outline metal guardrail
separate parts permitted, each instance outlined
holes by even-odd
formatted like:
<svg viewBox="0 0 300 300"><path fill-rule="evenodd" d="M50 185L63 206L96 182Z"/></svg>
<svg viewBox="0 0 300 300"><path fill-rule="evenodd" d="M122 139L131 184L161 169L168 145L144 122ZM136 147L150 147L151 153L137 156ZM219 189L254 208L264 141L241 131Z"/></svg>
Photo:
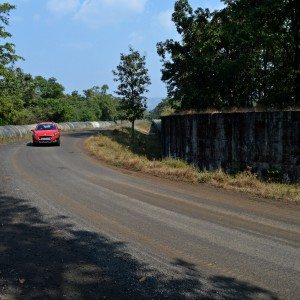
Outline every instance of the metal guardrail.
<svg viewBox="0 0 300 300"><path fill-rule="evenodd" d="M118 122L110 121L101 121L97 122L72 122L58 123L59 128L60 128L64 131L80 130L89 129L99 128L100 129L104 129L108 127L120 123L117 121ZM36 124L31 124L29 125L12 125L0 126L0 137L21 137L31 133L31 130L35 128Z"/></svg>
<svg viewBox="0 0 300 300"><path fill-rule="evenodd" d="M59 128L60 128L64 131L80 130L89 129L104 129L116 124L118 125L127 123L126 121L120 122L122 121L90 121L88 122L70 122L58 123ZM31 124L29 125L12 125L0 126L0 137L21 137L30 134L31 130L35 128L37 124ZM155 133L161 133L161 120L154 120L153 119L150 132ZM141 120L137 120L136 124L143 121Z"/></svg>

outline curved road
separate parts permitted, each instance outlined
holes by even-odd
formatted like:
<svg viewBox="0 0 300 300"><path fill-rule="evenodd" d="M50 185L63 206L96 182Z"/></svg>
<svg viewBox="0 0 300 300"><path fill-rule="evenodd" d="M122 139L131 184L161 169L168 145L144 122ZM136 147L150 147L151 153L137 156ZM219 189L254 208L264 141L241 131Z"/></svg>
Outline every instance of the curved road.
<svg viewBox="0 0 300 300"><path fill-rule="evenodd" d="M115 169L102 164L86 154L83 148L83 141L91 132L65 134L61 147L32 147L23 142L0 146L0 299L192 299L300 299L299 209L297 205L250 198L241 194L220 190L204 185L193 185L178 183Z"/></svg>

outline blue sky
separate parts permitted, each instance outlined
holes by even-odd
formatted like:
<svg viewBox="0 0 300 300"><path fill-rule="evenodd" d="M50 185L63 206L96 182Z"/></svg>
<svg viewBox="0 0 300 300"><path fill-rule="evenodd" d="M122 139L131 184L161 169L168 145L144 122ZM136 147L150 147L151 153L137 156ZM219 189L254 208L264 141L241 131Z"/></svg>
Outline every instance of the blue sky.
<svg viewBox="0 0 300 300"><path fill-rule="evenodd" d="M41 75L45 77L54 77L65 86L67 93L75 90L81 91L96 85L108 84L112 93L116 87L112 73L120 61L120 53L129 51L127 46L131 45L147 57L147 66L149 70L152 83L148 98L162 98L166 96L166 89L164 84L161 80L161 66L160 59L156 52L156 43L170 38L179 39L171 19L171 15L174 7L175 0L15 0L11 2L18 7L12 13L8 30L13 34L13 42L16 46L17 53L25 58L25 61L17 64L26 72L36 75ZM220 0L190 0L190 4L194 7L207 7L211 9L222 8ZM151 109L155 104L153 99L148 105Z"/></svg>

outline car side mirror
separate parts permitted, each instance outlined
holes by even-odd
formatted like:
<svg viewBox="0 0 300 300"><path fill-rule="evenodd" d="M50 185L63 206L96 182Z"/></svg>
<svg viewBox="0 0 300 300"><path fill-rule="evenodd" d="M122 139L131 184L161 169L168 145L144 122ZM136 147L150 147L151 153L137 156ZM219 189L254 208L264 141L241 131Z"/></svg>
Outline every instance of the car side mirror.
<svg viewBox="0 0 300 300"><path fill-rule="evenodd" d="M58 128L58 131L62 132L63 130L60 128Z"/></svg>

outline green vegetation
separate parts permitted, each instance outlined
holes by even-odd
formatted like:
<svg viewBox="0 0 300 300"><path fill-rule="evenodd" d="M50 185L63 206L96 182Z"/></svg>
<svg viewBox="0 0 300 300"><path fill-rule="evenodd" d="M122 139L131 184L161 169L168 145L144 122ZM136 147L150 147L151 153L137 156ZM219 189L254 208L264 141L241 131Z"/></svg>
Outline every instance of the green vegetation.
<svg viewBox="0 0 300 300"><path fill-rule="evenodd" d="M147 88L151 83L146 66L146 60L145 56L141 56L139 52L133 50L130 46L129 50L129 54L121 54L120 63L117 67L113 72L115 77L115 81L119 82L118 88L116 92L121 98L120 100L121 106L124 112L125 118L132 123L132 129L131 133L132 137L132 140L134 140L134 126L135 120L142 118L145 111L147 107L146 103L147 99L143 94L148 91Z"/></svg>
<svg viewBox="0 0 300 300"><path fill-rule="evenodd" d="M64 94L64 87L54 78L46 79L41 76L33 77L29 74L25 74L22 70L18 68L10 71L8 75L0 79L0 125L13 124L25 124L34 123L43 120L51 120L57 122L78 121L113 120L119 118L119 101L111 95L106 93L107 85L101 88L96 86L90 89L84 91L84 96L75 91L70 94Z"/></svg>
<svg viewBox="0 0 300 300"><path fill-rule="evenodd" d="M151 111L147 113L145 117L147 119L158 119L162 116L166 116L171 115L176 112L176 107L178 110L179 106L177 105L176 105L175 101L172 101L168 98L164 99Z"/></svg>
<svg viewBox="0 0 300 300"><path fill-rule="evenodd" d="M207 9L199 8L194 11L187 0L177 0L175 4L175 10L173 14L173 20L182 39L181 43L171 39L157 44L157 50L163 61L162 80L166 82L169 96L175 107L180 104L179 110L203 110L211 108L220 110L234 108L250 108L254 107L287 109L300 105L300 7L298 1L294 0L223 0L226 8L212 12Z"/></svg>
<svg viewBox="0 0 300 300"><path fill-rule="evenodd" d="M229 175L219 171L209 172L202 172L182 161L168 158L163 160L161 157L160 139L155 135L145 133L146 124L141 124L142 130L136 131L135 145L132 144L130 136L130 129L120 127L108 132L89 138L85 144L87 149L96 157L109 164L131 170L141 172L168 179L193 183L207 183L214 186L236 191L245 192L258 196L275 199L282 199L296 202L300 200L300 184L289 184L262 182L255 175L248 171L234 175Z"/></svg>

